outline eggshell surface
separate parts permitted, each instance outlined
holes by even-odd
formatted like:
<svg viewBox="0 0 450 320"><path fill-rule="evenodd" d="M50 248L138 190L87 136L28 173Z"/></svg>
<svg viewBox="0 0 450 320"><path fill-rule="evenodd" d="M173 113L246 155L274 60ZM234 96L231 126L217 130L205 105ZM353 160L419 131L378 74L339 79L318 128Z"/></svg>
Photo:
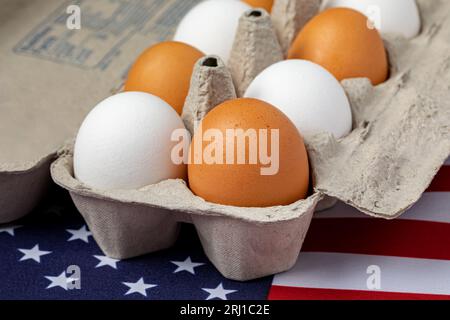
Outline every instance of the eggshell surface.
<svg viewBox="0 0 450 320"><path fill-rule="evenodd" d="M421 26L421 20L419 10L415 0L329 0L324 3L323 9L326 9L336 7L345 7L354 9L364 14L373 21L382 34L399 34L406 38L413 38L419 34Z"/></svg>
<svg viewBox="0 0 450 320"><path fill-rule="evenodd" d="M329 71L340 81L344 79L365 77L371 80L372 84L377 85L385 81L388 76L388 60L383 41L378 31L374 28L369 28L366 16L352 9L342 8L333 8L322 12L307 23L297 36L288 53L288 59L302 59L314 62L322 66Z"/></svg>
<svg viewBox="0 0 450 320"><path fill-rule="evenodd" d="M271 13L274 1L272 0L242 0L246 3L251 6L255 8L261 8L265 9L268 13Z"/></svg>
<svg viewBox="0 0 450 320"><path fill-rule="evenodd" d="M289 119L275 107L263 101L252 99L243 98L227 101L213 109L202 121L201 130L197 130L191 144L188 169L189 182L191 190L197 195L209 202L242 207L266 207L290 204L307 196L309 184L309 170L308 157L302 137ZM207 138L210 130L225 137L228 130L241 130L245 132L262 130L267 133L266 138L262 135L257 135L258 145L257 152L266 151L273 156L271 164L259 156L255 162L250 162L252 149L250 145L251 138L247 139L244 147L240 147L236 139L213 139ZM205 156L212 141L219 146L217 154L222 161L213 161L209 162ZM261 168L278 168L269 174L262 174ZM231 161L227 160L228 150L235 150ZM247 161L243 163L238 162L239 156L245 156ZM272 140L276 131L280 133L278 139ZM270 142L264 147L260 147L263 140ZM279 165L274 165L276 157ZM195 158L202 160L196 163Z"/></svg>
<svg viewBox="0 0 450 320"><path fill-rule="evenodd" d="M208 55L218 55L224 62L228 61L232 48L239 22L240 17L252 7L241 1L225 0L208 0L200 3L188 12L179 25L174 36L174 40L186 43L191 45Z"/></svg>
<svg viewBox="0 0 450 320"><path fill-rule="evenodd" d="M125 85L124 91L137 91L146 92L158 96L169 104L180 114L181 114L189 88L194 65L204 54L195 48L189 45L179 42L169 41L157 44L149 48L143 53L138 58L130 70Z"/></svg>
<svg viewBox="0 0 450 320"><path fill-rule="evenodd" d="M171 153L176 142L171 141L172 132L178 129L183 130L184 126L180 117L168 104L158 97L143 92L125 92L110 97L99 103L87 116L81 126L77 136L74 151L74 173L76 178L90 187L103 190L124 189L136 189L159 182L166 179L186 177L186 164L176 165L171 158Z"/></svg>
<svg viewBox="0 0 450 320"><path fill-rule="evenodd" d="M321 132L327 132L332 134L337 138L344 137L352 130L352 114L348 99L340 83L324 68L310 61L293 59L279 62L267 68L255 78L245 93L245 97L260 99L274 105L289 117L304 137L308 137Z"/></svg>

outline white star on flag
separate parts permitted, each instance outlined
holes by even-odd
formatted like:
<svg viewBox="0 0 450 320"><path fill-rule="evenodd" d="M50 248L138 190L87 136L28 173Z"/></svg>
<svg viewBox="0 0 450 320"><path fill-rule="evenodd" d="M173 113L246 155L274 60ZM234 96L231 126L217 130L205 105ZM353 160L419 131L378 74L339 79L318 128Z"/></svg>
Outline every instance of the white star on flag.
<svg viewBox="0 0 450 320"><path fill-rule="evenodd" d="M100 261L96 266L96 268L98 268L104 266L109 266L113 268L113 269L117 269L117 263L121 261L116 259L115 259L104 256L94 255L94 257Z"/></svg>
<svg viewBox="0 0 450 320"><path fill-rule="evenodd" d="M19 225L17 226L11 226L0 228L0 233L4 233L3 232L7 233L12 236L15 236L15 229L17 229L21 227L23 227Z"/></svg>
<svg viewBox="0 0 450 320"><path fill-rule="evenodd" d="M30 259L40 263L40 257L44 255L47 255L51 253L51 251L43 251L39 249L39 245L37 244L31 249L17 249L24 254L20 260L18 261L30 260Z"/></svg>
<svg viewBox="0 0 450 320"><path fill-rule="evenodd" d="M54 287L60 287L67 291L69 289L68 288L67 284L72 282L78 279L70 278L71 277L67 278L66 276L66 272L64 271L58 276L45 276L45 278L52 282L47 286L46 290Z"/></svg>
<svg viewBox="0 0 450 320"><path fill-rule="evenodd" d="M89 236L93 236L91 232L87 230L86 226L84 224L84 226L79 229L80 230L66 229L66 231L72 234L71 239L70 237L67 241L81 240L87 243L89 243Z"/></svg>
<svg viewBox="0 0 450 320"><path fill-rule="evenodd" d="M194 268L204 265L204 263L198 263L192 262L191 257L189 257L184 261L172 261L170 262L176 265L177 265L177 269L173 272L176 273L186 271L194 275L195 275L195 271Z"/></svg>
<svg viewBox="0 0 450 320"><path fill-rule="evenodd" d="M216 298L223 300L227 300L227 295L238 291L236 290L230 290L224 289L223 285L221 282L218 287L214 289L203 288L201 289L205 291L210 294L209 295L206 299L206 300L210 300Z"/></svg>
<svg viewBox="0 0 450 320"><path fill-rule="evenodd" d="M146 297L147 297L147 295L146 290L152 288L156 287L157 285L152 284L148 284L144 283L144 279L142 277L135 283L121 282L125 285L129 287L129 289L125 294L125 295L129 295L133 293L138 293Z"/></svg>

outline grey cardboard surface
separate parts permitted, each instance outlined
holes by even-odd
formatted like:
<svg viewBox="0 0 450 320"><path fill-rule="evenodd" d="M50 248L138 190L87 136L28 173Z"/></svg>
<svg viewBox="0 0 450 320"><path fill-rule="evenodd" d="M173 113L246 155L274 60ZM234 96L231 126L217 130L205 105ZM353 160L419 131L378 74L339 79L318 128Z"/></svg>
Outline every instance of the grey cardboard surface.
<svg viewBox="0 0 450 320"><path fill-rule="evenodd" d="M233 46L232 52L228 63L236 89L238 97L242 97L250 84L258 74L271 65L284 59L284 56L271 20L271 16L263 9L251 9L244 14L240 19L236 37Z"/></svg>
<svg viewBox="0 0 450 320"><path fill-rule="evenodd" d="M196 1L188 0L180 2L175 0L157 1L138 1L84 0L80 2L81 14L81 30L69 30L65 24L69 16L65 11L74 1L45 0L31 1L3 0L1 10L5 17L0 26L1 39L0 44L0 85L2 89L0 93L0 150L9 150L0 154L0 168L5 164L35 163L58 149L65 140L73 136L87 113L95 105L114 91L121 83L130 65L141 52L153 43L169 37L179 18ZM169 15L173 20L172 25L164 25L161 20Z"/></svg>
<svg viewBox="0 0 450 320"><path fill-rule="evenodd" d="M285 55L286 55L299 30L315 15L317 14L321 6L322 0L275 0L272 10L272 18L275 29L278 36L279 42Z"/></svg>
<svg viewBox="0 0 450 320"><path fill-rule="evenodd" d="M37 163L30 168L23 171L6 171L0 172L0 206L1 210L0 219L0 224L7 223L19 219L31 211L38 203L44 195L51 181L49 173L51 163L55 158L52 154Z"/></svg>

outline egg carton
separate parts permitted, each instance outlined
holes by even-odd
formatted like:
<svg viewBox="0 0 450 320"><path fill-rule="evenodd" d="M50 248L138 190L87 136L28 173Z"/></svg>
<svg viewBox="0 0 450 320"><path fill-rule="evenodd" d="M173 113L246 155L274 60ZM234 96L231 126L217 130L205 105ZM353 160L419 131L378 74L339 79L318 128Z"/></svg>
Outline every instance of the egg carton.
<svg viewBox="0 0 450 320"><path fill-rule="evenodd" d="M338 141L328 134L316 135L306 141L313 170L314 192L309 198L288 206L268 208L239 208L208 203L193 194L183 180L171 180L139 190L104 191L91 189L74 178L70 149L52 165L52 175L56 183L69 190L77 207L86 220L101 248L111 257L122 259L170 247L175 240L180 222L189 222L195 225L207 256L225 277L237 280L248 280L288 270L296 262L313 214L322 197L327 195L345 202L372 216L393 219L403 213L418 200L450 153L450 110L448 102L449 58L440 56L449 45L440 38L428 32L427 24L431 20L424 19L424 33L417 39L410 41L395 39L386 41L391 63L391 76L389 81L374 88L368 79L344 80L343 84L352 106L355 129L350 135ZM243 92L251 79L267 66L282 59L283 49L276 42L276 33L267 14L261 10L252 10L242 17L228 69L218 56L210 56L200 59L195 68L183 115L187 128L195 131L195 126L214 106ZM407 64L419 60L432 63L434 71L427 62L423 65ZM423 7L432 13L439 14L429 5ZM425 76L432 71L433 77Z"/></svg>
<svg viewBox="0 0 450 320"><path fill-rule="evenodd" d="M181 222L194 223L206 254L219 271L227 278L244 281L286 271L295 264L315 210L324 196L338 199L371 216L389 219L396 218L417 202L450 153L450 55L450 4L443 0L432 1L420 0L419 4L423 20L423 34L412 40L389 38L386 42L391 64L391 77L386 83L373 87L367 79L355 79L343 81L354 115L354 130L348 137L338 140L324 133L306 140L311 162L314 190L308 198L287 206L267 208L239 208L209 203L194 195L183 180L170 180L138 190L122 190L106 191L92 189L74 178L71 146L63 148L51 168L52 180L69 191L78 209L85 219L101 249L109 256L119 259L125 259L170 247L174 243ZM193 74L191 88L184 110L183 119L190 130L195 130L195 123L200 120L217 104L241 94L253 77L264 68L280 59L280 50L284 55L283 38L292 39L292 30L300 27L306 20L304 7L315 8L320 1L300 1L278 0L275 4L272 22L264 11L254 10L243 15L228 67L217 57L209 56L198 61ZM303 6L291 6L300 2Z"/></svg>

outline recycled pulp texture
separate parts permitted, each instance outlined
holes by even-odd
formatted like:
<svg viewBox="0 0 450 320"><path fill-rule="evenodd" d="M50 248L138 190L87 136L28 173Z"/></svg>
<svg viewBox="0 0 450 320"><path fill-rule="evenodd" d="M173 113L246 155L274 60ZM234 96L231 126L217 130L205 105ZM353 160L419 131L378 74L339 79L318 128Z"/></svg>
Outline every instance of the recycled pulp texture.
<svg viewBox="0 0 450 320"><path fill-rule="evenodd" d="M401 39L395 39L389 42L392 67L391 78L388 83L374 88L367 79L349 80L342 81L353 107L355 121L359 127L349 137L339 142L328 136L322 136L309 143L309 153L313 163L316 182L316 190L339 199L370 215L391 218L397 217L419 200L450 152L450 53L448 40L450 35L450 20L445 20L441 34L437 35L429 29L425 29L426 34L420 38L409 42ZM432 21L440 22L438 15L443 13L435 12L436 16ZM421 61L415 65L412 61ZM337 166L340 170L331 170Z"/></svg>
<svg viewBox="0 0 450 320"><path fill-rule="evenodd" d="M272 18L276 32L277 32L279 41L284 52L286 55L290 47L298 32L313 16L317 14L321 6L322 0L276 0L272 9Z"/></svg>
<svg viewBox="0 0 450 320"><path fill-rule="evenodd" d="M261 72L269 66L284 59L282 50L273 27L270 15L265 10L259 9L253 9L248 11L241 17L238 28L236 37L228 65L231 71L238 96L242 97L253 79Z"/></svg>
<svg viewBox="0 0 450 320"><path fill-rule="evenodd" d="M190 90L183 108L182 118L186 127L190 132L192 136L195 128L211 109L225 101L236 98L236 92L230 72L221 59L217 56L206 56L198 61L195 66L191 80Z"/></svg>

